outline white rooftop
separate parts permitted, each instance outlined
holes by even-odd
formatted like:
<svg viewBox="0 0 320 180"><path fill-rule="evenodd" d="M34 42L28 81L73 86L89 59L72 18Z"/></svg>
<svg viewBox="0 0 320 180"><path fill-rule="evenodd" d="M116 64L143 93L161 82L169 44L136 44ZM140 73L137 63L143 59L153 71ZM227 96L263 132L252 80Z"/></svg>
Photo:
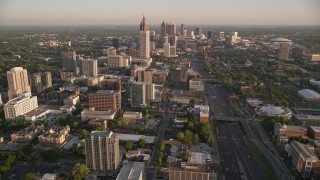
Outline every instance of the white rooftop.
<svg viewBox="0 0 320 180"><path fill-rule="evenodd" d="M119 139L119 140L124 141L129 141L136 142L140 140L141 139L145 139L148 144L150 144L154 143L155 139L155 136L147 136L143 135L129 134L122 134L116 133L116 134Z"/></svg>
<svg viewBox="0 0 320 180"><path fill-rule="evenodd" d="M310 89L304 89L299 91L298 90L298 94L303 97L303 98L308 100L309 99L319 99L320 101L320 94L315 91L314 91Z"/></svg>
<svg viewBox="0 0 320 180"><path fill-rule="evenodd" d="M145 163L143 162L136 162L124 161L123 166L120 171L118 177L117 175L117 180L135 180L142 179L144 172L145 167Z"/></svg>

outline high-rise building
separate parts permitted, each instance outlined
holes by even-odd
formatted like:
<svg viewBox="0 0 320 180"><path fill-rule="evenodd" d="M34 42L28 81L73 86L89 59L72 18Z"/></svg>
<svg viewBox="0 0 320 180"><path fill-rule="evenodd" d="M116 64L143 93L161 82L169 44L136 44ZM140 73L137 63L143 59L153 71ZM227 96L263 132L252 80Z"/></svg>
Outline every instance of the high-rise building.
<svg viewBox="0 0 320 180"><path fill-rule="evenodd" d="M181 24L180 32L180 35L184 36L182 35L184 35L185 25L186 24Z"/></svg>
<svg viewBox="0 0 320 180"><path fill-rule="evenodd" d="M142 107L146 106L146 100L145 83L143 82L134 82L131 84L130 91L130 97L131 107L136 108L138 107Z"/></svg>
<svg viewBox="0 0 320 180"><path fill-rule="evenodd" d="M42 73L33 73L29 78L30 85L31 87L32 93L37 94L41 93L42 92L47 89L47 88L52 87L52 82L51 73L49 72L44 72Z"/></svg>
<svg viewBox="0 0 320 180"><path fill-rule="evenodd" d="M130 56L127 57L119 55L110 55L107 60L107 64L109 68L115 68L128 67L129 65L130 60Z"/></svg>
<svg viewBox="0 0 320 180"><path fill-rule="evenodd" d="M201 34L201 29L202 28L198 27L196 28L195 29L195 36L200 36Z"/></svg>
<svg viewBox="0 0 320 180"><path fill-rule="evenodd" d="M117 136L111 131L94 131L86 135L85 140L85 149L86 161L86 165L90 170L93 173L100 176L113 175L117 173L119 166L120 161L119 144L119 140Z"/></svg>
<svg viewBox="0 0 320 180"><path fill-rule="evenodd" d="M74 51L70 51L72 52L66 52L62 53L62 67L63 71L68 72L73 72L75 76L76 74L77 76L77 69L76 52Z"/></svg>
<svg viewBox="0 0 320 180"><path fill-rule="evenodd" d="M17 97L8 101L4 106L5 119L10 122L18 120L22 116L27 113L37 108L38 107L38 103L37 98L36 96L30 97L32 96L22 96L24 95Z"/></svg>
<svg viewBox="0 0 320 180"><path fill-rule="evenodd" d="M140 58L147 59L151 58L150 57L150 36L148 28L148 25L146 20L144 16L140 24L140 53Z"/></svg>
<svg viewBox="0 0 320 180"><path fill-rule="evenodd" d="M161 37L164 38L167 34L166 28L166 24L163 22L165 21L163 21L160 28L161 33Z"/></svg>
<svg viewBox="0 0 320 180"><path fill-rule="evenodd" d="M170 43L166 42L165 44L164 42L164 56L166 57L170 57Z"/></svg>
<svg viewBox="0 0 320 180"><path fill-rule="evenodd" d="M305 48L304 46L299 45L295 44L294 46L293 44L292 51L292 58L294 58L296 60L302 60Z"/></svg>
<svg viewBox="0 0 320 180"><path fill-rule="evenodd" d="M0 96L0 107L4 105L3 104L1 93Z"/></svg>
<svg viewBox="0 0 320 180"><path fill-rule="evenodd" d="M175 24L171 24L171 35L176 35L176 25Z"/></svg>
<svg viewBox="0 0 320 180"><path fill-rule="evenodd" d="M224 32L220 32L219 36L220 40L226 39L225 38Z"/></svg>
<svg viewBox="0 0 320 180"><path fill-rule="evenodd" d="M113 110L117 110L121 109L121 91L117 90L99 90L95 93L91 93L88 95L89 101L89 108L93 108L97 111L104 111Z"/></svg>
<svg viewBox="0 0 320 180"><path fill-rule="evenodd" d="M142 70L144 71L139 71L138 76L138 80L139 82L152 83L152 77L153 71L151 70Z"/></svg>
<svg viewBox="0 0 320 180"><path fill-rule="evenodd" d="M98 76L98 65L97 60L93 59L82 59L81 62L81 66L80 71L81 75L88 77L94 77Z"/></svg>
<svg viewBox="0 0 320 180"><path fill-rule="evenodd" d="M114 48L117 49L118 49L120 45L119 40L118 38L113 38L112 43Z"/></svg>
<svg viewBox="0 0 320 180"><path fill-rule="evenodd" d="M105 79L101 81L101 86L103 90L117 90L121 91L121 79Z"/></svg>
<svg viewBox="0 0 320 180"><path fill-rule="evenodd" d="M7 71L8 90L8 94L9 100L16 98L20 94L24 94L31 95L31 88L28 81L28 77L27 70L22 68L23 67L15 67L11 69L9 70L11 71Z"/></svg>
<svg viewBox="0 0 320 180"><path fill-rule="evenodd" d="M146 95L145 99L147 103L150 102L154 101L155 97L155 85L151 83L145 83L145 95Z"/></svg>
<svg viewBox="0 0 320 180"><path fill-rule="evenodd" d="M278 60L288 60L289 54L289 44L287 43L280 43L280 45L278 55Z"/></svg>
<svg viewBox="0 0 320 180"><path fill-rule="evenodd" d="M207 33L207 38L210 39L213 37L213 31L211 30L210 29Z"/></svg>

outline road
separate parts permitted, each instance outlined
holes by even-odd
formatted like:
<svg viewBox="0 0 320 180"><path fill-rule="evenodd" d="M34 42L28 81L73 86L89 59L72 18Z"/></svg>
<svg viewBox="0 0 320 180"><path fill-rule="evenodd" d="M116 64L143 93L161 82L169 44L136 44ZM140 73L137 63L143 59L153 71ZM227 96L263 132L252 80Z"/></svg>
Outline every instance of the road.
<svg viewBox="0 0 320 180"><path fill-rule="evenodd" d="M165 132L166 128L167 129L170 119L171 116L170 115L168 105L168 101L166 100L165 99L164 104L163 121L160 127L157 138L157 141L153 150L152 153L149 165L149 168L146 169L146 179L150 179L150 180L155 178L156 172L157 160L158 160L161 143L163 139Z"/></svg>

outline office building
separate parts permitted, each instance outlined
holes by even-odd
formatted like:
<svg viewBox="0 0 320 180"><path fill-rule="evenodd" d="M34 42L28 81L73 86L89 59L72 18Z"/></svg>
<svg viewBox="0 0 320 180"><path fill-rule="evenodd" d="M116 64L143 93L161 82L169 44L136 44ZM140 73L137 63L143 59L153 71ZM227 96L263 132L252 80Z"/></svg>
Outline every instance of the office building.
<svg viewBox="0 0 320 180"><path fill-rule="evenodd" d="M292 137L306 137L307 135L307 128L301 126L287 125L283 125L280 123L276 123L274 126L274 135L278 138L279 142L286 143L287 143L289 139L287 138Z"/></svg>
<svg viewBox="0 0 320 180"><path fill-rule="evenodd" d="M110 55L107 60L107 64L109 68L117 68L128 67L131 60L131 57L130 56L114 55Z"/></svg>
<svg viewBox="0 0 320 180"><path fill-rule="evenodd" d="M52 87L52 80L51 73L49 72L44 72L42 73L33 73L29 78L30 85L31 87L32 93L37 94L41 93L42 92L47 89L47 88Z"/></svg>
<svg viewBox="0 0 320 180"><path fill-rule="evenodd" d="M113 175L117 173L119 166L120 161L119 146L119 140L117 136L111 131L94 131L86 135L85 140L85 146L86 164L90 171L95 174L100 176Z"/></svg>
<svg viewBox="0 0 320 180"><path fill-rule="evenodd" d="M144 16L140 24L140 44L139 42L140 46L139 46L140 48L139 50L140 58L146 59L149 59L150 57L150 36L148 28L148 25L146 20Z"/></svg>
<svg viewBox="0 0 320 180"><path fill-rule="evenodd" d="M280 45L278 55L278 60L288 60L289 54L289 44L287 43L280 43Z"/></svg>
<svg viewBox="0 0 320 180"><path fill-rule="evenodd" d="M224 40L225 39L225 35L224 32L220 32L219 35L220 40Z"/></svg>
<svg viewBox="0 0 320 180"><path fill-rule="evenodd" d="M11 69L9 70L11 71L7 71L8 92L8 96L9 100L16 98L20 94L32 95L31 94L31 88L28 81L28 77L27 70L22 68L23 67L15 67Z"/></svg>
<svg viewBox="0 0 320 180"><path fill-rule="evenodd" d="M319 126L320 128L320 115L314 115L298 114L294 114L292 117L293 122L298 125L300 125L304 127L315 126Z"/></svg>
<svg viewBox="0 0 320 180"><path fill-rule="evenodd" d="M176 25L175 24L171 24L171 35L176 35Z"/></svg>
<svg viewBox="0 0 320 180"><path fill-rule="evenodd" d="M187 68L183 67L181 68L176 68L176 69L171 71L169 77L170 80L176 82L181 82L186 83L188 79L188 72Z"/></svg>
<svg viewBox="0 0 320 180"><path fill-rule="evenodd" d="M170 43L166 42L165 44L164 42L164 56L166 57L170 57Z"/></svg>
<svg viewBox="0 0 320 180"><path fill-rule="evenodd" d="M196 28L195 29L195 36L200 36L201 34L201 29L202 28L198 27Z"/></svg>
<svg viewBox="0 0 320 180"><path fill-rule="evenodd" d="M166 28L166 24L163 22L165 21L163 21L160 28L161 37L163 38L167 35Z"/></svg>
<svg viewBox="0 0 320 180"><path fill-rule="evenodd" d="M145 95L146 95L145 99L147 103L154 101L155 97L155 85L151 83L145 83Z"/></svg>
<svg viewBox="0 0 320 180"><path fill-rule="evenodd" d="M38 137L39 142L42 143L59 144L61 144L65 142L70 131L70 127L68 125L66 126L54 126L52 127L48 130L39 136Z"/></svg>
<svg viewBox="0 0 320 180"><path fill-rule="evenodd" d="M34 126L36 125L32 124L31 125L15 133L11 134L11 141L16 142L25 143L23 142L28 142L32 140L38 136L40 134L41 134L45 127L43 125L39 126Z"/></svg>
<svg viewBox="0 0 320 180"><path fill-rule="evenodd" d="M94 77L98 76L98 63L97 63L98 61L94 59L83 59L79 62L81 63L80 74L86 77Z"/></svg>
<svg viewBox="0 0 320 180"><path fill-rule="evenodd" d="M302 176L303 178L307 178L310 177L311 173L314 172L319 172L320 168L320 161L316 155L314 153L314 147L311 147L308 145L303 144L294 140L290 143L288 155L292 157L292 162L296 169Z"/></svg>
<svg viewBox="0 0 320 180"><path fill-rule="evenodd" d="M310 138L319 140L320 138L320 127L318 126L310 126L308 129L308 135Z"/></svg>
<svg viewBox="0 0 320 180"><path fill-rule="evenodd" d="M77 74L77 69L76 52L74 51L69 51L71 52L66 52L62 53L62 68L63 72L72 72L75 77Z"/></svg>
<svg viewBox="0 0 320 180"><path fill-rule="evenodd" d="M117 90L121 91L121 79L105 79L101 81L101 84L102 90Z"/></svg>
<svg viewBox="0 0 320 180"><path fill-rule="evenodd" d="M119 173L116 180L144 180L145 163L143 162L134 162L126 160L123 163L123 165L120 172Z"/></svg>
<svg viewBox="0 0 320 180"><path fill-rule="evenodd" d="M294 46L293 44L291 57L295 60L304 60L302 59L303 57L304 52L305 48L306 47L297 44L295 44Z"/></svg>
<svg viewBox="0 0 320 180"><path fill-rule="evenodd" d="M184 36L185 24L181 24L180 33L180 35Z"/></svg>
<svg viewBox="0 0 320 180"><path fill-rule="evenodd" d="M38 103L37 98L36 96L30 97L32 96L19 96L19 97L9 100L4 106L5 119L10 122L15 121L21 118L22 118L23 115L37 108L38 107Z"/></svg>
<svg viewBox="0 0 320 180"><path fill-rule="evenodd" d="M152 83L152 79L153 71L151 70L141 70L143 71L139 71L138 74L138 80L139 82Z"/></svg>
<svg viewBox="0 0 320 180"><path fill-rule="evenodd" d="M208 31L207 32L207 38L209 39L213 38L213 32L214 31L210 30Z"/></svg>
<svg viewBox="0 0 320 180"><path fill-rule="evenodd" d="M130 91L130 99L131 107L136 108L141 107L145 107L146 105L146 92L145 83L141 82L134 82L131 84Z"/></svg>
<svg viewBox="0 0 320 180"><path fill-rule="evenodd" d="M113 47L116 49L118 49L120 45L120 41L119 43L120 40L117 38L113 38L112 41Z"/></svg>
<svg viewBox="0 0 320 180"><path fill-rule="evenodd" d="M118 109L121 109L121 92L117 90L113 91L114 90L99 90L95 93L91 93L88 95L89 99L89 108L93 108L97 111L120 110Z"/></svg>

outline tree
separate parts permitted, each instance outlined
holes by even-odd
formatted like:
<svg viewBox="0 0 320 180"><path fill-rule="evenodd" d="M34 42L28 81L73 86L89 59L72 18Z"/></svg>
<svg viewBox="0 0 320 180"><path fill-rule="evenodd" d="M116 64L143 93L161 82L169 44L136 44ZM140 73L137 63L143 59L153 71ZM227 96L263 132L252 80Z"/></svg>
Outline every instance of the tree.
<svg viewBox="0 0 320 180"><path fill-rule="evenodd" d="M96 131L104 131L105 130L103 125L99 125L96 127Z"/></svg>
<svg viewBox="0 0 320 180"><path fill-rule="evenodd" d="M182 141L184 138L184 133L182 132L178 132L177 135L178 140Z"/></svg>
<svg viewBox="0 0 320 180"><path fill-rule="evenodd" d="M157 165L160 166L162 165L162 157L160 156L159 155Z"/></svg>
<svg viewBox="0 0 320 180"><path fill-rule="evenodd" d="M146 140L143 138L138 141L140 147L145 147L146 143Z"/></svg>
<svg viewBox="0 0 320 180"><path fill-rule="evenodd" d="M86 134L90 133L85 129L82 129L80 132L80 136L81 138L85 138Z"/></svg>
<svg viewBox="0 0 320 180"><path fill-rule="evenodd" d="M70 174L73 179L77 180L81 180L88 175L90 171L88 167L87 166L83 164L78 163L72 168L74 169L72 169Z"/></svg>
<svg viewBox="0 0 320 180"><path fill-rule="evenodd" d="M184 161L188 161L188 159L189 155L187 151L183 151L183 153L181 155L181 159Z"/></svg>
<svg viewBox="0 0 320 180"><path fill-rule="evenodd" d="M166 142L162 141L160 147L160 151L163 152L164 152L165 148L165 143Z"/></svg>
<svg viewBox="0 0 320 180"><path fill-rule="evenodd" d="M195 99L190 99L189 102L189 104L194 105L195 103Z"/></svg>
<svg viewBox="0 0 320 180"><path fill-rule="evenodd" d="M193 134L191 131L187 130L186 130L184 134L184 140L183 138L184 143L190 146L192 144Z"/></svg>
<svg viewBox="0 0 320 180"><path fill-rule="evenodd" d="M129 151L127 150L132 150L133 147L133 143L131 141L127 141L125 145L126 150Z"/></svg>
<svg viewBox="0 0 320 180"><path fill-rule="evenodd" d="M48 162L55 163L53 162L57 162L61 155L61 150L57 148L57 149L43 151L41 155L42 155L43 159Z"/></svg>
<svg viewBox="0 0 320 180"><path fill-rule="evenodd" d="M23 176L23 180L38 180L39 178L35 175L37 174L32 173L28 173Z"/></svg>
<svg viewBox="0 0 320 180"><path fill-rule="evenodd" d="M193 137L193 140L194 144L199 144L200 140L199 136L196 132Z"/></svg>

